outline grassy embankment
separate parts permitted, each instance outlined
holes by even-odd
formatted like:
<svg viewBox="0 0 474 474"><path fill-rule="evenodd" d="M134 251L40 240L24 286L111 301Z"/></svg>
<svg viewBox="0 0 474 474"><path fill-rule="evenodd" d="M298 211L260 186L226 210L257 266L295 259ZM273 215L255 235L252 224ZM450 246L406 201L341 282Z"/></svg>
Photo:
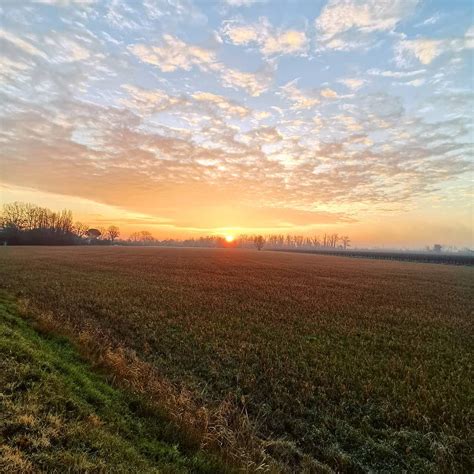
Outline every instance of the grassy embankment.
<svg viewBox="0 0 474 474"><path fill-rule="evenodd" d="M222 472L225 467L201 452L188 446L183 448L183 441L175 427L158 412L135 396L112 387L103 376L91 369L66 339L38 332L19 316L13 302L0 293L0 472L21 473L44 471L57 472Z"/></svg>

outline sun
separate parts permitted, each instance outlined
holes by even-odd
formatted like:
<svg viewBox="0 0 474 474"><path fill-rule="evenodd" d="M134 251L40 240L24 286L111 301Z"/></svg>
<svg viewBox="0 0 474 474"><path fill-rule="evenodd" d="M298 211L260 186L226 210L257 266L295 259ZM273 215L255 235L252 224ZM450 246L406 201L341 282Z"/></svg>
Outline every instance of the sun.
<svg viewBox="0 0 474 474"><path fill-rule="evenodd" d="M227 243L232 243L234 241L235 237L232 235L227 235L226 234L225 239Z"/></svg>

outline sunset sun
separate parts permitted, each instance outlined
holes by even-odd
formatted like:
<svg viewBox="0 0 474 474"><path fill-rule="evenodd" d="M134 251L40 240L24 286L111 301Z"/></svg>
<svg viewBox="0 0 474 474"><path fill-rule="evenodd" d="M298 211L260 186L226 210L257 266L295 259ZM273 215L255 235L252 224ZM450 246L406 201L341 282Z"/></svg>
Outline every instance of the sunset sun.
<svg viewBox="0 0 474 474"><path fill-rule="evenodd" d="M235 239L236 238L232 235L227 235L226 234L225 239L227 243L232 243Z"/></svg>

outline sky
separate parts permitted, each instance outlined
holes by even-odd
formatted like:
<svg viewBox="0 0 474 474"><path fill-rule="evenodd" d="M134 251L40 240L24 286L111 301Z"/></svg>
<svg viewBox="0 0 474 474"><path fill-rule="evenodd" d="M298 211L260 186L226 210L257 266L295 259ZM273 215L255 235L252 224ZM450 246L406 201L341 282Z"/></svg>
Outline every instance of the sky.
<svg viewBox="0 0 474 474"><path fill-rule="evenodd" d="M76 218L95 226L119 225L123 237L136 230L149 230L157 238L254 233L286 233L312 235L333 232L350 236L354 246L418 248L436 243L473 247L473 69L474 23L472 2L465 0L312 0L300 1L96 0L0 1L0 202L25 201L56 209L71 208Z"/></svg>

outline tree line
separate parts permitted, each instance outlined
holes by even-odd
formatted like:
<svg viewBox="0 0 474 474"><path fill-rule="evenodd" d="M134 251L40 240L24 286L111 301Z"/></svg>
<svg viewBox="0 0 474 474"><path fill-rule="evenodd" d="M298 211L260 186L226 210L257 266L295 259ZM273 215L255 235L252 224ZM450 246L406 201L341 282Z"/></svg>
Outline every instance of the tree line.
<svg viewBox="0 0 474 474"><path fill-rule="evenodd" d="M113 244L128 245L147 245L177 247L234 248L281 249L312 249L317 248L338 249L345 249L350 246L350 239L346 236L341 236L336 233L326 233L320 236L307 236L286 234L254 235L240 235L231 242L220 236L209 236L186 239L157 239L148 231L133 232L127 239L120 239L120 229L114 225L104 228L91 227L81 222L74 222L71 210L64 210L57 212L30 203L14 202L4 204L0 218L0 243L5 243L11 245L109 245Z"/></svg>
<svg viewBox="0 0 474 474"><path fill-rule="evenodd" d="M72 213L69 209L57 212L30 203L14 202L3 205L2 212L0 216L0 242L15 245L67 245L99 243L106 244L114 243L120 234L119 228L113 225L102 229L92 228L81 222L74 222Z"/></svg>

